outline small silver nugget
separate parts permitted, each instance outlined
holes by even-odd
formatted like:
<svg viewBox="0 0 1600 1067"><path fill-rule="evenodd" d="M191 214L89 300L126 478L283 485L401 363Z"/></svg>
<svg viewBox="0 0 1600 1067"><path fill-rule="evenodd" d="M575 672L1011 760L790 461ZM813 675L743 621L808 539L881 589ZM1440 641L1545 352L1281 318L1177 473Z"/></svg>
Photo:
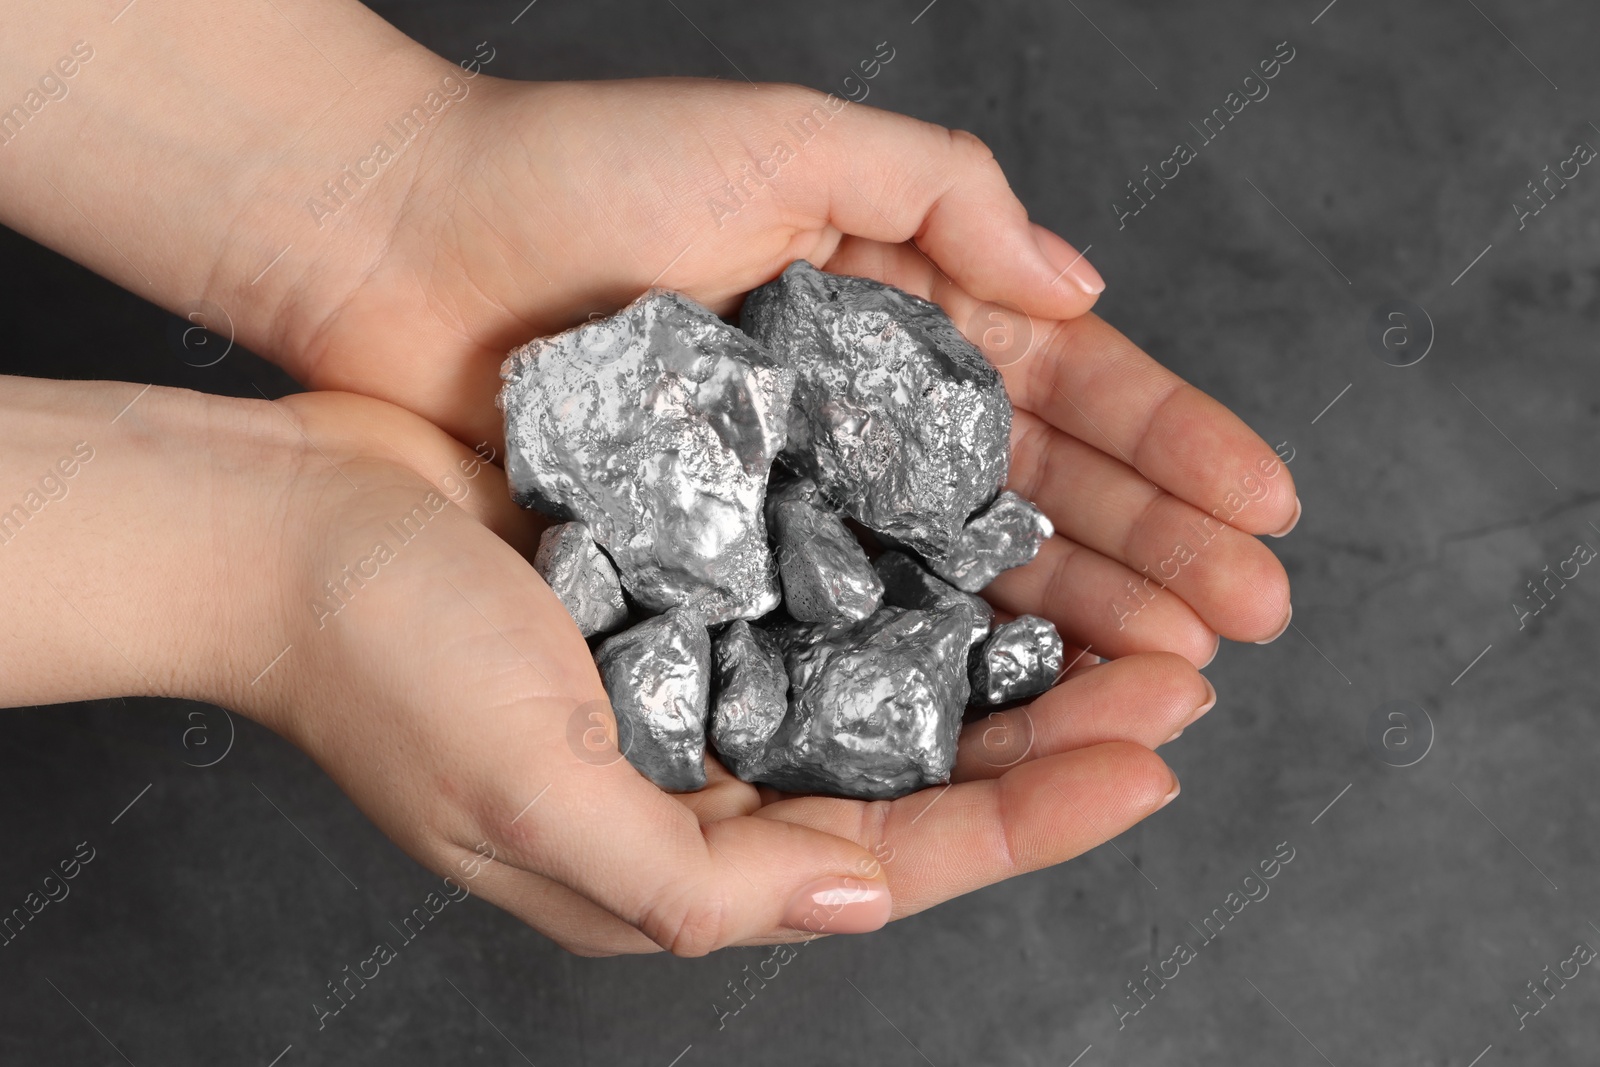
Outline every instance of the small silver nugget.
<svg viewBox="0 0 1600 1067"><path fill-rule="evenodd" d="M1023 615L996 628L974 657L971 680L973 704L996 705L1038 696L1050 688L1061 673L1064 656L1063 643L1053 623L1035 616Z"/></svg>
<svg viewBox="0 0 1600 1067"><path fill-rule="evenodd" d="M573 522L551 526L543 533L534 561L535 568L559 598L585 638L614 631L627 622L628 611L616 569L600 550L584 524Z"/></svg>
<svg viewBox="0 0 1600 1067"><path fill-rule="evenodd" d="M711 676L711 645L704 621L689 610L677 609L650 619L608 639L596 650L595 659L616 718L619 748L634 767L664 790L683 792L705 787L704 751Z"/></svg>

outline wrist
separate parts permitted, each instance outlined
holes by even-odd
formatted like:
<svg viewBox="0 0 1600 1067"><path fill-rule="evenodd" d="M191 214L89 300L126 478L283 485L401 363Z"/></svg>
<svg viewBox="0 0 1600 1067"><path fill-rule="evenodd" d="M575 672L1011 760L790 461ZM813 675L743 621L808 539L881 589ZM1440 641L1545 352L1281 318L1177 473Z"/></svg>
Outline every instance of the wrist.
<svg viewBox="0 0 1600 1067"><path fill-rule="evenodd" d="M275 488L303 446L272 405L113 382L69 383L5 379L3 429L9 471L0 501L0 570L19 609L0 631L6 661L27 666L0 675L0 703L13 706L130 695L166 695L240 706L237 677L274 638L270 633L273 550Z"/></svg>
<svg viewBox="0 0 1600 1067"><path fill-rule="evenodd" d="M351 202L321 219L307 206L350 166L368 158L387 128L450 72L467 73L428 52L354 0L319 4L292 0L245 11L189 0L132 8L112 26L43 6L1 1L9 32L0 39L0 66L20 70L64 71L60 99L21 126L0 131L9 163L0 172L0 221L79 261L136 293L184 315L208 303L226 314L240 343L277 359L297 350L295 342L332 313L363 267L381 253L388 232L433 132L414 138L362 189L347 180ZM432 128L453 118L426 112Z"/></svg>
<svg viewBox="0 0 1600 1067"><path fill-rule="evenodd" d="M270 148L255 154L245 183L251 192L208 228L223 238L211 245L211 262L199 298L228 313L241 343L274 359L300 381L312 381L318 339L357 290L378 271L408 210L448 212L450 188L463 164L454 136L490 79L436 55L391 30L382 58L369 60L355 88L346 87L332 108L321 95L295 105L292 113L320 115L309 128L286 118Z"/></svg>

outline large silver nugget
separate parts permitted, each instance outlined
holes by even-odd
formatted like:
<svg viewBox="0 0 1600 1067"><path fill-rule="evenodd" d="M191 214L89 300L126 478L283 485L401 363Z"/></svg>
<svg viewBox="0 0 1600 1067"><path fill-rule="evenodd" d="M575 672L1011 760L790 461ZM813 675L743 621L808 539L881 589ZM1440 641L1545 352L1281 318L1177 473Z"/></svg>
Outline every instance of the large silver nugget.
<svg viewBox="0 0 1600 1067"><path fill-rule="evenodd" d="M783 657L774 639L766 632L741 619L729 625L714 643L717 694L711 713L710 738L720 758L732 772L743 777L758 762L768 742L787 712L789 680Z"/></svg>
<svg viewBox="0 0 1600 1067"><path fill-rule="evenodd" d="M1054 532L1053 524L1037 507L1013 491L1007 490L967 523L948 555L941 559L930 559L929 567L944 580L968 593L976 593L991 583L1002 571L1029 563Z"/></svg>
<svg viewBox="0 0 1600 1067"><path fill-rule="evenodd" d="M798 373L784 463L816 481L829 501L868 527L931 558L948 553L969 515L993 498L1007 477L1012 408L998 373L937 306L871 279L826 274L802 260L793 262L780 277L747 296L740 325Z"/></svg>
<svg viewBox="0 0 1600 1067"><path fill-rule="evenodd" d="M957 589L931 573L911 556L898 551L885 551L874 560L874 566L885 588L884 602L898 607L932 611L945 611L957 604L963 604L972 609L974 620L970 643L977 646L990 634L995 614L993 607L980 597Z"/></svg>
<svg viewBox="0 0 1600 1067"><path fill-rule="evenodd" d="M627 621L628 611L616 569L600 550L585 525L577 521L550 526L542 535L534 562L535 568L559 598L585 638L616 630Z"/></svg>
<svg viewBox="0 0 1600 1067"><path fill-rule="evenodd" d="M816 641L792 641L784 650L791 683L788 714L770 741L759 768L749 778L790 792L811 792L862 798L895 798L929 785L949 782L969 689L966 649L972 625L969 608L960 606L940 614L888 607L846 631L829 634L816 628Z"/></svg>
<svg viewBox="0 0 1600 1067"><path fill-rule="evenodd" d="M619 748L634 767L664 790L684 792L705 787L704 748L711 676L711 645L704 621L687 609L678 609L647 620L603 642L594 656L616 717Z"/></svg>
<svg viewBox="0 0 1600 1067"><path fill-rule="evenodd" d="M1063 643L1054 625L1048 621L1032 615L1023 615L996 628L974 658L972 669L972 698L975 705L997 705L1041 695L1054 684L1061 672L1064 655Z"/></svg>
<svg viewBox="0 0 1600 1067"><path fill-rule="evenodd" d="M654 289L614 316L526 344L510 354L500 373L505 382L497 401L506 416L507 474L517 503L585 523L616 565L625 588L646 610L663 611L678 605L694 606L710 622L763 615L780 602L761 509L769 468L784 442L794 373L741 333L680 294Z"/></svg>
<svg viewBox="0 0 1600 1067"><path fill-rule="evenodd" d="M836 624L861 621L879 608L884 588L858 540L821 498L813 481L801 478L771 490L766 504L768 524L775 542L785 609L792 618L804 622Z"/></svg>

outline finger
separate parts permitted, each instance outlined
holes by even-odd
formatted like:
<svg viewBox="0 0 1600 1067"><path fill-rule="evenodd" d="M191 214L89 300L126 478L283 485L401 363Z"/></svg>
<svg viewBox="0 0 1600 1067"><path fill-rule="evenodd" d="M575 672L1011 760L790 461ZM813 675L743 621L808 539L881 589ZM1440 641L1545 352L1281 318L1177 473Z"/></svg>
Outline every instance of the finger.
<svg viewBox="0 0 1600 1067"><path fill-rule="evenodd" d="M1045 542L1032 562L1002 573L984 591L984 596L1005 611L1042 617L1054 623L1067 641L1088 647L1094 654L1110 658L1163 650L1175 652L1199 667L1209 663L1217 650L1219 638L1183 599L1108 557L1056 534Z"/></svg>
<svg viewBox="0 0 1600 1067"><path fill-rule="evenodd" d="M696 956L784 929L852 933L876 929L889 919L890 895L872 857L853 842L804 827L740 815L701 825L690 810L622 762L601 768L584 765L570 771L533 814L506 834L509 861L559 882L633 926L658 946L681 956Z"/></svg>
<svg viewBox="0 0 1600 1067"><path fill-rule="evenodd" d="M1154 749L1211 709L1217 696L1210 683L1186 660L1170 653L1152 653L1115 660L1056 686L1025 707L995 711L964 726L953 777L956 782L996 778L1021 763L1110 742L1123 741Z"/></svg>
<svg viewBox="0 0 1600 1067"><path fill-rule="evenodd" d="M1146 590L1164 586L1189 604L1209 628L1232 640L1269 640L1284 630L1289 611L1289 580L1279 559L1259 541L1160 489L1128 466L1025 411L1017 411L1013 425L1013 451L1009 487L1040 506L1063 536L1127 565Z"/></svg>
<svg viewBox="0 0 1600 1067"><path fill-rule="evenodd" d="M600 956L659 953L662 949L636 929L569 888L527 871L485 858L485 853L457 846L457 868L441 867L470 892L504 910L566 950L582 956Z"/></svg>
<svg viewBox="0 0 1600 1067"><path fill-rule="evenodd" d="M1285 534L1301 514L1292 478L1273 450L1222 404L1175 376L1100 318L1088 313L1069 322L1011 315L1005 329L977 329L971 338L1000 369L1013 403L1133 468L1150 481L1215 518L1251 534ZM868 275L939 303L959 326L987 323L981 297L945 280L911 248L847 238L826 267L832 272Z"/></svg>
<svg viewBox="0 0 1600 1067"><path fill-rule="evenodd" d="M912 241L946 275L973 295L1051 319L1079 316L1089 309L1105 285L1093 267L1067 241L1030 222L992 153L976 136L801 89L799 95L779 101L765 121L780 120L780 128L796 129L808 121L823 123L824 132L801 150L795 178L782 184L786 205L825 219L843 233L891 243Z"/></svg>
<svg viewBox="0 0 1600 1067"><path fill-rule="evenodd" d="M1285 534L1298 518L1299 506L1292 478L1273 450L1222 404L1166 370L1102 320L1090 316L1056 324L1033 357L1021 360L1006 379L1016 406L1036 413L1056 427L1132 467L1150 481L1216 519L1252 534Z"/></svg>
<svg viewBox="0 0 1600 1067"><path fill-rule="evenodd" d="M702 825L726 818L751 814L761 806L761 800L756 787L737 778L709 751L705 759L707 783L703 789L690 793L678 794L677 798Z"/></svg>
<svg viewBox="0 0 1600 1067"><path fill-rule="evenodd" d="M924 790L884 806L820 797L787 799L762 809L760 816L850 838L879 857L893 895L895 918L912 914L959 895L1020 874L1063 862L1111 839L1166 804L1177 792L1176 778L1160 759L1146 748L1126 743L1108 743L1022 763L998 778L964 782L939 790Z"/></svg>

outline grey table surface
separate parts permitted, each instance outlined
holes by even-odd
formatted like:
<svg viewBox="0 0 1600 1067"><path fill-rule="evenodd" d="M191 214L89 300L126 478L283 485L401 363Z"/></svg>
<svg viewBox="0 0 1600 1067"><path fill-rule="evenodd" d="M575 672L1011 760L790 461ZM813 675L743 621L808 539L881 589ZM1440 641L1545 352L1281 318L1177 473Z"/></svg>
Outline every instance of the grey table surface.
<svg viewBox="0 0 1600 1067"><path fill-rule="evenodd" d="M491 42L498 76L583 78L670 74L794 81L832 89L882 40L896 49L868 102L981 134L1036 217L1079 244L1111 283L1099 311L1290 454L1306 514L1278 550L1295 584L1295 628L1272 646L1226 646L1210 669L1222 702L1165 753L1185 783L1179 802L1078 861L970 895L876 934L810 944L719 1025L718 1008L768 954L747 949L698 958L574 959L479 900L451 909L322 1031L313 1007L326 985L437 884L366 822L310 761L272 734L203 706L140 699L8 712L0 736L0 907L9 909L82 840L95 851L70 893L0 951L0 1060L8 1064L540 1064L1144 1064L1592 1064L1600 1034L1600 976L1584 968L1519 1028L1513 1001L1583 942L1600 946L1600 859L1595 842L1600 580L1585 570L1523 629L1514 608L1530 579L1600 539L1600 478L1590 465L1599 431L1600 177L1585 171L1519 230L1514 198L1581 140L1600 145L1595 6L1574 0L1296 1L774 3L391 0L379 12L448 57ZM22 239L0 233L11 373L133 379L243 395L295 386L242 351L211 368L185 367L167 343L171 317ZM1119 220L1114 204L1285 40L1295 60L1139 213ZM1259 862L1291 848L1294 859L1212 941L1196 930ZM1397 368L1368 340L1369 320L1395 299L1416 304L1402 323L1422 361ZM1185 938L1196 957L1138 1002L1127 989Z"/></svg>

